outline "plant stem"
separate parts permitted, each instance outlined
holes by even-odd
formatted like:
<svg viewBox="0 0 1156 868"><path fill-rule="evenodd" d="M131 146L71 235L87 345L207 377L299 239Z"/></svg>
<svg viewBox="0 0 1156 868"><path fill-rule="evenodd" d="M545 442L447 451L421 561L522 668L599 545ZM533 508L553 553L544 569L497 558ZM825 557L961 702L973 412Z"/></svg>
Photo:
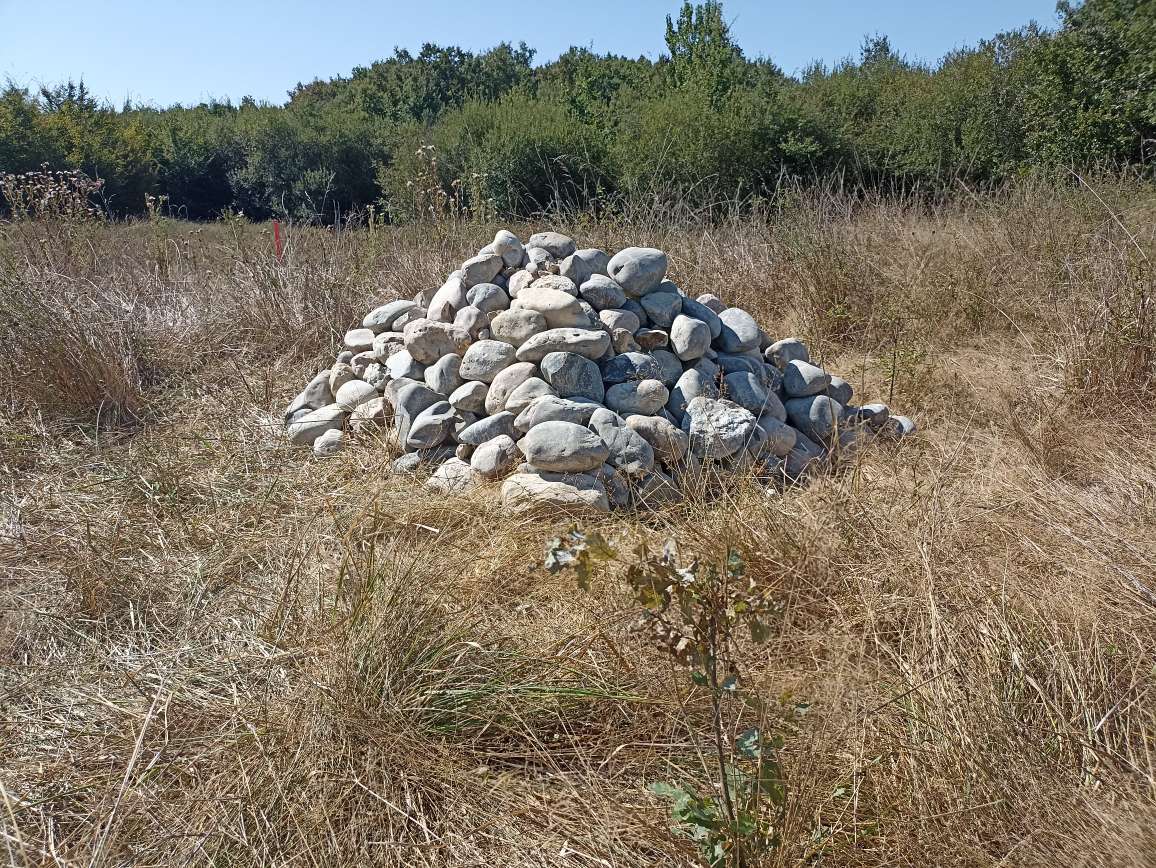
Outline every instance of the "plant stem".
<svg viewBox="0 0 1156 868"><path fill-rule="evenodd" d="M722 712L720 688L717 676L717 661L718 643L717 624L715 618L709 615L707 672L711 690L714 736L724 808L731 828L737 830L737 818L730 792L726 768L726 754L722 724ZM742 844L736 833L734 840L738 864L742 865Z"/></svg>

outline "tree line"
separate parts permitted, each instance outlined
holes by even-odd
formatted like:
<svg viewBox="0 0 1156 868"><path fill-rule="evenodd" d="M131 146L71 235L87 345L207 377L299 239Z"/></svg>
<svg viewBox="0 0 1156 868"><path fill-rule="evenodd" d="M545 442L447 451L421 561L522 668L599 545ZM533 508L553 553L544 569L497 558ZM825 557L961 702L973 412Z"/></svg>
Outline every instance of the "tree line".
<svg viewBox="0 0 1156 868"><path fill-rule="evenodd" d="M1026 171L1130 165L1147 171L1156 156L1156 0L1086 0L1080 6L1061 1L1055 30L1030 25L954 52L932 66L898 56L885 36L866 39L857 58L787 76L769 59L747 57L731 35L721 2L685 3L677 17L666 19L667 54L654 61L571 49L551 63L535 66L533 48L503 44L481 53L427 44L416 54L403 50L343 77L297 85L283 106L244 100L165 108L125 105L120 110L94 99L82 82L31 91L9 83L0 95L0 173L24 173L42 167L76 169L100 181L101 203L112 213L129 216L159 205L189 219L210 219L233 211L257 220L276 216L332 222L371 208L384 219L401 220L441 210L520 217L550 208L610 210L633 198L703 206L772 194L784 179L807 182L838 175L856 184L940 187L948 183L995 184Z"/></svg>

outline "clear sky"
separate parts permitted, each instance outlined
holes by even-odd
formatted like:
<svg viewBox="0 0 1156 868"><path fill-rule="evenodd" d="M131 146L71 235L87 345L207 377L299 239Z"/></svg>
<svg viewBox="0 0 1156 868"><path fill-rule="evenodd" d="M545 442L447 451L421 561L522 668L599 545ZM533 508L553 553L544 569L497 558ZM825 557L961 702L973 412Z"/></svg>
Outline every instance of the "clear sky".
<svg viewBox="0 0 1156 868"><path fill-rule="evenodd" d="M624 55L657 57L664 49L664 17L680 8L680 0L467 1L463 0L328 0L231 0L0 0L0 76L31 87L83 77L93 93L119 105L125 98L158 105L199 102L212 97L237 101L245 95L280 104L296 82L335 76L388 55L397 46L415 50L425 41L479 50L504 41L525 42L538 50L536 63L552 59L573 45ZM1051 28L1056 22L1054 0L724 0L724 10L746 55L768 57L792 74L815 60L831 63L856 54L865 35L887 34L896 50L909 58L936 61L952 49L1034 21Z"/></svg>

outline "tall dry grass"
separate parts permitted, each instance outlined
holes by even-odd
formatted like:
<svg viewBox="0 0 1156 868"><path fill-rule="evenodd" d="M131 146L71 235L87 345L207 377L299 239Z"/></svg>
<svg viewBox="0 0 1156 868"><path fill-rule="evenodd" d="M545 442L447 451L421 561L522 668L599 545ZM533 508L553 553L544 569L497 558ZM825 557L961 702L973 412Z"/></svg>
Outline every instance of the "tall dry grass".
<svg viewBox="0 0 1156 868"><path fill-rule="evenodd" d="M616 574L598 575L589 594L540 568L544 540L567 525L566 517L510 519L484 490L451 502L388 474L389 447L372 441L323 463L288 448L278 436L279 409L369 305L434 284L494 228L448 225L339 233L294 229L284 262L274 260L266 227L158 222L118 226L11 224L0 228L0 850L11 864L692 865L697 851L670 833L666 809L644 785L676 778L709 787L709 702L634 626L638 610ZM1105 183L1063 190L1026 183L993 196L938 203L812 195L763 214L706 224L676 213L561 225L592 246L649 242L671 251L677 281L749 307L773 333L799 333L865 397L883 397L921 421L922 434L773 500L747 482L651 515L604 519L597 527L623 542L679 540L684 550L709 558L737 546L759 588L780 604L770 643L740 649L745 684L776 709L790 794L779 848L763 857L765 865L1151 865L1156 847L1156 423L1151 415L1155 200L1149 189Z"/></svg>

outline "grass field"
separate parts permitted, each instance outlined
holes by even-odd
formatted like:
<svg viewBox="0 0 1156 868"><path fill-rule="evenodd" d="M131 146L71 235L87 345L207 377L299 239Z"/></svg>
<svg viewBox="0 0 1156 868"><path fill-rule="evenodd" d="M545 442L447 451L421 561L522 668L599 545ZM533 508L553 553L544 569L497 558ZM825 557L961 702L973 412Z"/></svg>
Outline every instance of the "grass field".
<svg viewBox="0 0 1156 868"><path fill-rule="evenodd" d="M376 303L433 285L492 236L495 227L460 223L347 231L292 229L284 262L272 257L270 228L230 221L204 226L162 220L122 225L28 222L0 224L0 854L12 865L515 865L634 866L696 864L695 845L671 833L668 805L645 789L652 780L711 786L709 697L634 625L640 612L617 570L596 574L589 592L542 568L545 541L569 526L566 516L506 517L488 489L451 501L389 474L391 451L373 439L324 462L283 442L279 413L310 375L333 358L342 333ZM934 206L889 198L802 194L773 212L709 224L679 213L549 221L587 246L655 245L669 251L679 285L747 307L773 336L802 335L826 366L920 422L919 436L865 452L856 464L772 500L747 481L652 515L605 518L588 525L627 547L675 538L686 554L717 561L733 546L776 613L769 642L740 646L742 684L767 702L790 792L776 847L752 856L752 865L1156 865L1156 197L1150 187L1105 180L1061 188L1030 183ZM723 722L737 731L747 714L737 703Z"/></svg>

